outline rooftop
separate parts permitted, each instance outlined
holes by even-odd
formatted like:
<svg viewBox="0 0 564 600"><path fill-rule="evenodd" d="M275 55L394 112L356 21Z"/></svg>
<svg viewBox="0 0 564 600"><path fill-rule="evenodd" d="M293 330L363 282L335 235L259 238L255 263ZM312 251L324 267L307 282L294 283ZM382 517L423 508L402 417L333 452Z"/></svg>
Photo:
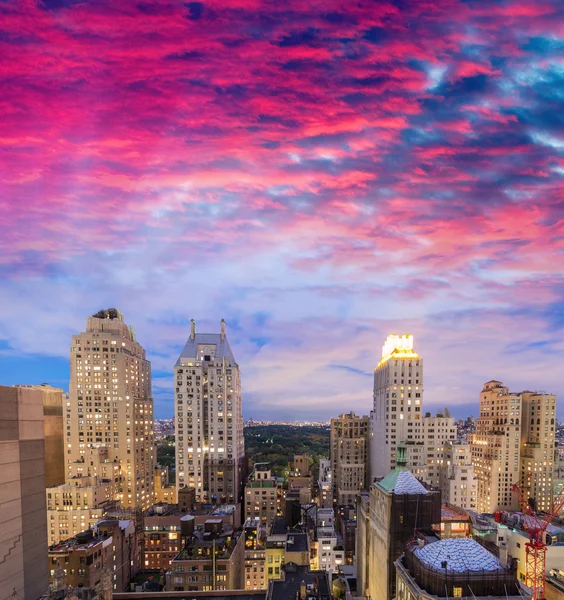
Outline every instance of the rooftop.
<svg viewBox="0 0 564 600"><path fill-rule="evenodd" d="M490 553L476 541L470 538L447 538L415 549L414 554L424 565L433 569L454 573L462 573L470 571L480 572L487 571L494 572L503 570L497 558Z"/></svg>
<svg viewBox="0 0 564 600"><path fill-rule="evenodd" d="M294 533L292 534L288 534L286 545L286 552L309 552L308 535L305 533Z"/></svg>
<svg viewBox="0 0 564 600"><path fill-rule="evenodd" d="M188 360L198 361L203 360L206 355L215 358L224 358L235 364L236 362L225 333L225 329L224 322L222 322L222 333L214 334L196 333L195 328L195 322L192 321L191 333L175 365L180 366Z"/></svg>
<svg viewBox="0 0 564 600"><path fill-rule="evenodd" d="M271 581L266 596L267 600L293 600L299 594L301 585L305 584L307 592L306 597L309 600L312 598L322 600L331 600L331 595L327 573L323 571L310 571L308 567L301 567L288 563L285 570L285 576L283 580L279 580Z"/></svg>

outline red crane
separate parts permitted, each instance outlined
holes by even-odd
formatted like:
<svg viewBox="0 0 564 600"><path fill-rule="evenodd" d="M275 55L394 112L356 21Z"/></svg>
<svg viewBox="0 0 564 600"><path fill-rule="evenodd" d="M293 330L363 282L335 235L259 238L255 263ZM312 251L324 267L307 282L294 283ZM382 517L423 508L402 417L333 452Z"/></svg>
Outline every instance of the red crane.
<svg viewBox="0 0 564 600"><path fill-rule="evenodd" d="M517 483L512 485L512 491L518 494L519 504L524 516L523 530L529 534L529 541L526 545L526 585L534 590L530 600L544 600L546 565L546 555L547 547L545 541L546 530L554 518L564 506L564 488L554 497L550 513L537 513L535 499L524 494L529 487L528 482L533 473L530 473Z"/></svg>

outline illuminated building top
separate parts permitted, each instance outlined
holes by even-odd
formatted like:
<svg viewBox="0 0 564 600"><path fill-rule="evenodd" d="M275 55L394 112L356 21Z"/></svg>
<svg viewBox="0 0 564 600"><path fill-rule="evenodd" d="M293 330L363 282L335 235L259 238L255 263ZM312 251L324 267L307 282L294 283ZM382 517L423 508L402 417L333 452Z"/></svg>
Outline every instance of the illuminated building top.
<svg viewBox="0 0 564 600"><path fill-rule="evenodd" d="M389 334L382 348L382 358L378 365L380 366L392 358L410 359L419 358L418 354L413 351L413 335L407 334L397 335L399 334Z"/></svg>

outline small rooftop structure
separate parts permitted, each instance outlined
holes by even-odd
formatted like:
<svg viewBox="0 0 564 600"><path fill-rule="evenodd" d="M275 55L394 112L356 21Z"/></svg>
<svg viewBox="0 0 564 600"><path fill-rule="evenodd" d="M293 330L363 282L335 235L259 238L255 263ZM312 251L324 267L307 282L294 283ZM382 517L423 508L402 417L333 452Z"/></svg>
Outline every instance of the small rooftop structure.
<svg viewBox="0 0 564 600"><path fill-rule="evenodd" d="M226 336L226 328L225 323L222 319L221 326L221 333L217 334L196 333L196 325L194 319L191 322L191 333L176 363L176 366L181 366L186 364L191 361L200 361L209 360L212 358L223 358L228 359L231 363L236 364L235 359Z"/></svg>
<svg viewBox="0 0 564 600"><path fill-rule="evenodd" d="M448 538L427 545L421 548L415 548L414 553L425 566L437 569L442 569L446 572L460 573L468 571L499 571L504 570L497 558L490 553L476 541L470 538Z"/></svg>
<svg viewBox="0 0 564 600"><path fill-rule="evenodd" d="M422 483L417 480L416 478L407 468L406 447L402 444L398 444L396 462L396 468L376 484L381 489L386 492L391 492L397 494L404 494L415 495L428 494L429 492Z"/></svg>

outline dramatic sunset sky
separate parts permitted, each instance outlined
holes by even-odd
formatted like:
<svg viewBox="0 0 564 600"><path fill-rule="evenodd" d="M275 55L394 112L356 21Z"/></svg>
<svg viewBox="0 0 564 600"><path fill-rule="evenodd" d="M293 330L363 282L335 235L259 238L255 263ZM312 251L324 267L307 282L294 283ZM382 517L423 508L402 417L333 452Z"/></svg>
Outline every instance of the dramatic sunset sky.
<svg viewBox="0 0 564 600"><path fill-rule="evenodd" d="M221 317L227 319L229 340L242 370L245 418L324 419L347 409L366 414L371 405L373 370L388 332L411 332L425 363L425 406L432 411L448 404L455 416L475 415L482 382L499 378L513 390L546 390L560 395L558 414L564 416L564 9L562 0L399 0L384 2L357 0L211 0L206 2L98 0L0 0L0 384L48 382L68 389L70 334L84 330L87 315L115 305L135 329L152 362L156 417L172 417L172 368L195 318L199 332L218 332Z"/></svg>

